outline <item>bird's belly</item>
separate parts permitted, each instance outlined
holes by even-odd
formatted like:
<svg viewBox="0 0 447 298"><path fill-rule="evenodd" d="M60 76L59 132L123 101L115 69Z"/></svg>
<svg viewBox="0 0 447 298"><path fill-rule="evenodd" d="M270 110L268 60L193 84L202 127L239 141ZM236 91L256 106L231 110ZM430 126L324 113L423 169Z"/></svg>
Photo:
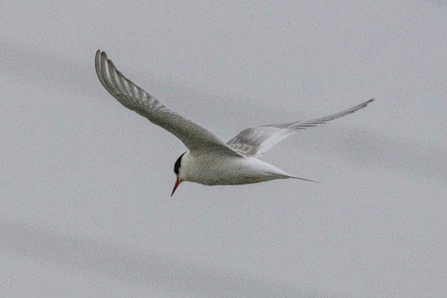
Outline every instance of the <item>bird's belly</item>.
<svg viewBox="0 0 447 298"><path fill-rule="evenodd" d="M206 185L234 185L249 184L263 182L275 179L278 179L272 176L260 176L240 175L236 176L232 175L225 176L221 175L217 177L209 176L204 176L196 181L191 181Z"/></svg>
<svg viewBox="0 0 447 298"><path fill-rule="evenodd" d="M220 176L222 177L215 177L217 178L210 177L202 179L196 182L206 185L233 185L250 184L263 182L271 180L276 179L275 177L263 176L230 176L224 177Z"/></svg>
<svg viewBox="0 0 447 298"><path fill-rule="evenodd" d="M278 179L279 177L255 167L251 164L242 162L236 158L235 160L229 160L224 162L220 161L209 161L196 168L198 170L194 172L189 181L207 185L232 185L249 184L263 182L271 180Z"/></svg>

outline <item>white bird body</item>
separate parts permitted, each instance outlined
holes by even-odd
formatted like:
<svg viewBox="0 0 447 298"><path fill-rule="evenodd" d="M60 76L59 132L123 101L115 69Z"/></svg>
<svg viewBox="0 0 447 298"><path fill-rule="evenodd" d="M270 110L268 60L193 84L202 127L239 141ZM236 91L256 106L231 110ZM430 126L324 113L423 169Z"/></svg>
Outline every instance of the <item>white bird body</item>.
<svg viewBox="0 0 447 298"><path fill-rule="evenodd" d="M195 156L188 151L183 155L181 165L180 180L185 181L194 182L206 185L234 185L255 183L278 179L296 178L292 176L272 165L258 159L251 157L230 157L220 154L216 154L212 152L200 154Z"/></svg>
<svg viewBox="0 0 447 298"><path fill-rule="evenodd" d="M290 175L274 166L262 161L257 158L281 141L300 130L316 126L343 116L350 114L367 106L373 99L338 113L316 119L280 124L274 124L245 129L225 144L209 131L193 122L170 110L149 94L122 75L107 57L106 53L98 50L95 57L95 64L97 75L104 88L122 104L146 118L153 123L160 126L173 134L181 140L189 150L180 156L175 163L174 169L177 179L171 196L182 181L194 182L206 185L234 185L255 183L278 179L286 179L290 178L311 181L306 179Z"/></svg>

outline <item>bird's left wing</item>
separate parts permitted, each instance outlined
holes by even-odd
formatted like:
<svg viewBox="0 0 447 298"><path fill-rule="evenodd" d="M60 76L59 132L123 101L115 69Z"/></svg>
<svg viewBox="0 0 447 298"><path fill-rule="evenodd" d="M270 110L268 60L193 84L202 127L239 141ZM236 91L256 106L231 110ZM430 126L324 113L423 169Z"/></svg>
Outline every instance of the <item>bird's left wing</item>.
<svg viewBox="0 0 447 298"><path fill-rule="evenodd" d="M95 62L96 72L98 77L104 88L122 104L126 107L145 117L153 123L165 129L173 134L180 139L191 152L193 154L202 150L219 152L220 153L235 156L242 156L230 148L209 131L202 127L174 112L167 108L152 96L126 78L114 67L113 62L108 59L106 53L99 50L96 53Z"/></svg>
<svg viewBox="0 0 447 298"><path fill-rule="evenodd" d="M275 124L246 129L242 131L228 142L226 143L229 147L245 156L258 157L270 149L275 145L289 136L300 130L320 125L324 123L355 112L365 107L375 99L371 99L363 103L338 113L315 119L282 124Z"/></svg>

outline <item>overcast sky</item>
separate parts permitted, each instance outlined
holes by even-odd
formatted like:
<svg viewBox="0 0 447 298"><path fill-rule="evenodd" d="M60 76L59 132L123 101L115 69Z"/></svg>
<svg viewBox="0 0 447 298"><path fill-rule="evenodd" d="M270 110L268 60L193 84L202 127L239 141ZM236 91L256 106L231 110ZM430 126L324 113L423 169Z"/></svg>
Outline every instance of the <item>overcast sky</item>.
<svg viewBox="0 0 447 298"><path fill-rule="evenodd" d="M61 297L69 295L83 297L165 296L342 297L412 296L447 297L447 232L447 138L446 127L447 103L447 7L445 1L331 1L202 1L187 2L168 1L114 2L106 1L2 1L0 12L0 124L0 205L0 291L4 296ZM167 106L203 126L226 141L247 127L321 117L348 108L374 97L376 101L359 112L292 136L262 158L289 173L323 182L319 184L288 180L241 186L207 186L183 182L172 199L170 195L175 181L174 162L186 149L177 138L133 112L126 109L105 91L95 75L94 56L97 49L105 50L120 71Z"/></svg>

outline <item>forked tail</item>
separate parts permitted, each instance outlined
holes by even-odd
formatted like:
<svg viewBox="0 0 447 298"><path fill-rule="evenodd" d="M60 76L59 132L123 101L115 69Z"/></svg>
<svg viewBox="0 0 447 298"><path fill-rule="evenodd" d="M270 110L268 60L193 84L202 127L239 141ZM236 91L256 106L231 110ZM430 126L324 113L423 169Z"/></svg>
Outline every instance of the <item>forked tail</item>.
<svg viewBox="0 0 447 298"><path fill-rule="evenodd" d="M321 182L313 180L302 178L294 176L289 176L289 178L301 180L309 182L320 183L321 183Z"/></svg>
<svg viewBox="0 0 447 298"><path fill-rule="evenodd" d="M312 180L295 176L293 176L289 174L285 173L281 174L275 173L271 173L271 175L273 175L279 178L280 179L287 179L291 178L292 179L296 179L309 182L320 183L319 181Z"/></svg>

